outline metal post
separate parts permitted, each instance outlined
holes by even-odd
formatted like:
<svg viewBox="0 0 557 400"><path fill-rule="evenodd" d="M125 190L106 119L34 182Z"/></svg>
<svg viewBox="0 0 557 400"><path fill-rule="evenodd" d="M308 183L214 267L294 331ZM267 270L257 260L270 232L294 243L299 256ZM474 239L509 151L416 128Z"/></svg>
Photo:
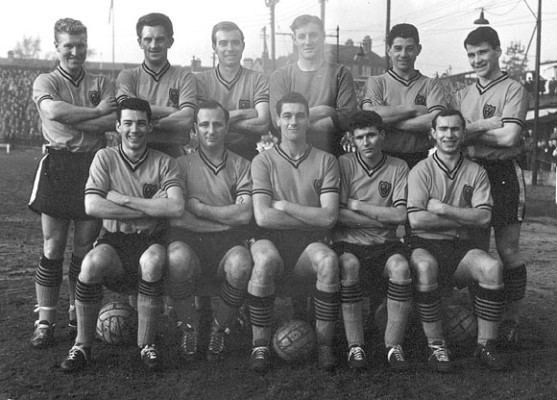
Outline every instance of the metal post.
<svg viewBox="0 0 557 400"><path fill-rule="evenodd" d="M336 60L337 64L340 64L340 57L339 50L340 52L339 35L339 25L337 25L336 30Z"/></svg>
<svg viewBox="0 0 557 400"><path fill-rule="evenodd" d="M388 46L387 39L390 32L391 7L391 0L387 0L386 5L387 8L386 13L386 20L385 41L385 56L386 70L388 70L390 66L388 51Z"/></svg>
<svg viewBox="0 0 557 400"><path fill-rule="evenodd" d="M326 0L319 0L320 4L320 17L323 24L324 27L325 25L325 4Z"/></svg>
<svg viewBox="0 0 557 400"><path fill-rule="evenodd" d="M542 10L541 9L542 0L538 0L537 24L536 41L536 51L535 74L536 78L535 83L535 93L534 116L533 144L534 142L533 159L532 184L537 185L538 166L537 159L537 147L539 123L539 119L540 73L541 42L541 21L542 23L541 14Z"/></svg>

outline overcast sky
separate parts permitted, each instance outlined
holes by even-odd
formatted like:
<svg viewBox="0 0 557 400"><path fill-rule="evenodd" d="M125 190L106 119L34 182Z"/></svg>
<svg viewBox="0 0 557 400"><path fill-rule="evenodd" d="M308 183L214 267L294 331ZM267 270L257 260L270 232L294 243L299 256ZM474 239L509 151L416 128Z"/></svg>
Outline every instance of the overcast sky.
<svg viewBox="0 0 557 400"><path fill-rule="evenodd" d="M512 41L519 41L527 47L535 25L535 19L527 5L537 14L537 0L391 0L391 25L402 22L414 23L420 31L423 49L416 66L425 74L442 73L451 67L453 74L469 70L462 43L467 33L474 28L473 22L479 15L481 7L485 8L485 16L500 34L503 50ZM200 58L206 67L212 64L212 53L210 37L212 26L222 20L234 20L243 30L246 37L245 57L260 57L263 47L262 27L269 27L270 13L263 0L159 0L155 2L144 0L114 0L116 62L140 62L143 56L136 43L135 24L140 15L155 11L166 13L174 21L175 43L169 54L170 62L177 64L188 64L193 56ZM112 29L109 20L109 0L10 0L2 4L3 22L0 27L3 39L0 43L0 56L4 57L24 36L41 37L43 55L53 50L53 25L58 18L70 17L82 20L89 30L89 47L97 53L90 60L108 62L112 60ZM373 42L373 50L380 55L384 55L386 0L327 0L325 22L327 33L333 35L338 24L340 28L340 40L342 44L350 37L357 45L365 35L370 35ZM320 15L319 0L280 0L276 6L276 33L288 33L290 24L296 16L304 13ZM542 60L557 60L557 0L544 1L542 12ZM276 35L276 56L286 55L292 47L290 36ZM535 56L535 36L528 54L532 69ZM335 37L327 37L328 43L336 43Z"/></svg>

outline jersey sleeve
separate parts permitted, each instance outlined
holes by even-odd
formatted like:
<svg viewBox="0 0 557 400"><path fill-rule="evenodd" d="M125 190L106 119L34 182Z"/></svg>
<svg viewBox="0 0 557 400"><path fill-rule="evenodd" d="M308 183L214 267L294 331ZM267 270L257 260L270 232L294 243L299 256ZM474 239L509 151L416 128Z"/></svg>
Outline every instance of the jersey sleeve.
<svg viewBox="0 0 557 400"><path fill-rule="evenodd" d="M449 96L443 85L436 79L430 79L430 87L428 91L426 102L428 112L441 111L445 109L449 103Z"/></svg>
<svg viewBox="0 0 557 400"><path fill-rule="evenodd" d="M365 87L365 92L363 100L361 102L361 106L367 103L373 106L380 106L385 104L383 96L383 91L380 82L378 78L373 76L370 76L367 81Z"/></svg>
<svg viewBox="0 0 557 400"><path fill-rule="evenodd" d="M92 194L97 194L105 199L110 189L110 167L107 155L108 148L97 152L91 164L89 171L89 175L85 187L85 195Z"/></svg>
<svg viewBox="0 0 557 400"><path fill-rule="evenodd" d="M179 109L183 109L187 107L195 109L197 106L197 84L195 79L192 73L188 72L183 68L180 85L180 93L179 98L180 100Z"/></svg>
<svg viewBox="0 0 557 400"><path fill-rule="evenodd" d="M429 192L430 184L430 179L428 179L425 168L421 168L419 163L408 173L408 188L407 209L409 214L413 212L423 211L427 210L427 205L430 196Z"/></svg>
<svg viewBox="0 0 557 400"><path fill-rule="evenodd" d="M392 199L393 203L393 207L403 206L407 206L408 186L408 177L409 169L406 163L402 162L397 168L393 185L393 194Z"/></svg>
<svg viewBox="0 0 557 400"><path fill-rule="evenodd" d="M177 162L174 158L165 155L161 162L160 177L160 187L165 191L172 187L179 187L183 192L184 188L182 179L180 179L180 174Z"/></svg>
<svg viewBox="0 0 557 400"><path fill-rule="evenodd" d="M350 163L347 157L343 156L339 158L340 188L339 201L341 207L346 207L347 205L350 194L351 180L352 172L350 167Z"/></svg>
<svg viewBox="0 0 557 400"><path fill-rule="evenodd" d="M337 86L338 90L336 102L336 108L339 120L338 121L337 127L344 130L348 130L349 118L351 114L357 107L357 101L352 74L345 66L341 66L337 75Z"/></svg>
<svg viewBox="0 0 557 400"><path fill-rule="evenodd" d="M269 81L267 77L262 74L257 74L257 78L255 83L253 104L256 105L259 103L269 103L270 99L270 94Z"/></svg>
<svg viewBox="0 0 557 400"><path fill-rule="evenodd" d="M340 174L339 169L338 162L336 158L330 154L326 153L325 167L324 169L323 180L320 191L320 195L328 193L339 193L340 189Z"/></svg>
<svg viewBox="0 0 557 400"><path fill-rule="evenodd" d="M33 84L33 91L32 98L35 103L39 108L41 102L46 99L51 100L60 101L61 99L58 93L58 90L55 82L49 74L40 74L35 80Z"/></svg>
<svg viewBox="0 0 557 400"><path fill-rule="evenodd" d="M199 73L194 76L194 77L196 84L196 90L197 100L198 104L203 101L204 101L208 100L209 96L208 95L208 90L204 79L205 73Z"/></svg>
<svg viewBox="0 0 557 400"><path fill-rule="evenodd" d="M126 98L133 97L137 97L136 89L136 80L132 70L126 69L120 72L117 78L116 83L117 88L116 97L118 102L120 102Z"/></svg>
<svg viewBox="0 0 557 400"><path fill-rule="evenodd" d="M252 160L251 167L251 174L253 182L252 195L261 194L266 195L272 198L273 196L273 191L271 181L270 169L268 163L268 161L263 152ZM266 151L275 151L271 149Z"/></svg>
<svg viewBox="0 0 557 400"><path fill-rule="evenodd" d="M240 159L238 163L238 180L236 186L236 194L235 192L236 197L247 195L251 196L252 192L252 181L251 177L250 164L248 160Z"/></svg>
<svg viewBox="0 0 557 400"><path fill-rule="evenodd" d="M507 90L504 106L502 112L501 119L503 123L515 123L524 128L525 126L525 120L528 107L528 94L522 85L517 82L510 86L508 92Z"/></svg>
<svg viewBox="0 0 557 400"><path fill-rule="evenodd" d="M476 175L475 186L472 196L471 205L475 208L480 208L484 209L491 210L493 205L493 200L492 200L490 183L488 178L487 173L484 168L479 167L478 175Z"/></svg>

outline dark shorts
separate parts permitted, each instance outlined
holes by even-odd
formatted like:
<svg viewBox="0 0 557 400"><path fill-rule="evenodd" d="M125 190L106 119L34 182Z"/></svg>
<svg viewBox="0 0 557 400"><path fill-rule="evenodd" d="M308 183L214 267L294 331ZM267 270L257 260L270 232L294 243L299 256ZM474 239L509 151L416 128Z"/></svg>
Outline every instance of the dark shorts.
<svg viewBox="0 0 557 400"><path fill-rule="evenodd" d="M399 254L408 260L409 253L408 249L401 241L389 241L379 245L370 245L368 246L343 242L338 242L333 245L333 248L339 257L344 253L350 253L357 257L360 263L360 283L364 294L368 295L371 293L379 293L386 296L386 286L388 282L388 278L384 277L385 266L388 259L395 254Z"/></svg>
<svg viewBox="0 0 557 400"><path fill-rule="evenodd" d="M164 245L161 234L153 234L153 235L141 233L132 234L104 232L95 243L95 247L101 244L105 244L109 245L115 249L123 267L125 274L115 278L106 279L103 283L108 289L117 292L126 293L136 291L139 279L139 261L144 252L153 244L159 244Z"/></svg>
<svg viewBox="0 0 557 400"><path fill-rule="evenodd" d="M384 152L387 154L393 157L395 157L404 160L407 164L410 169L414 167L418 162L428 157L428 153L427 151L425 152L406 153L392 152Z"/></svg>
<svg viewBox="0 0 557 400"><path fill-rule="evenodd" d="M71 152L63 150L48 149L47 154L42 157L37 167L31 197L28 205L31 210L38 213L43 213L59 219L78 220L89 220L93 218L85 213L84 202L84 194L85 186L89 173L89 168L96 152Z"/></svg>
<svg viewBox="0 0 557 400"><path fill-rule="evenodd" d="M461 261L469 251L477 248L471 240L462 240L458 239L450 240L440 240L426 239L416 236L411 236L408 240L410 249L413 250L420 248L427 250L437 261L439 267L438 276L438 282L440 287L451 287L455 286L455 282L453 276Z"/></svg>
<svg viewBox="0 0 557 400"><path fill-rule="evenodd" d="M488 160L475 160L485 168L491 185L491 193L493 198L494 204L492 211L491 225L495 227L499 227L521 223L525 215L525 183L522 169L516 160L486 161Z"/></svg>

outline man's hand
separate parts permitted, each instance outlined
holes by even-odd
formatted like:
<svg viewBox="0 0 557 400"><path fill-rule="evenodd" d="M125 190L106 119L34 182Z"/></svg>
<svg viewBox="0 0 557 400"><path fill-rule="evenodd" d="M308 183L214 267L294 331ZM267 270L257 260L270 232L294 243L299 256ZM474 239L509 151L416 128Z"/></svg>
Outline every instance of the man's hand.
<svg viewBox="0 0 557 400"><path fill-rule="evenodd" d="M439 200L432 198L428 201L427 207L427 211L431 212L438 215L442 215L445 204Z"/></svg>
<svg viewBox="0 0 557 400"><path fill-rule="evenodd" d="M112 190L108 192L106 199L114 203L119 205L124 206L126 205L128 201L128 197L116 191Z"/></svg>
<svg viewBox="0 0 557 400"><path fill-rule="evenodd" d="M347 204L347 208L354 211L360 211L360 201L355 199L349 198Z"/></svg>
<svg viewBox="0 0 557 400"><path fill-rule="evenodd" d="M273 208L280 211L284 211L285 210L285 206L286 202L282 200L278 200L278 201L273 200L271 204Z"/></svg>
<svg viewBox="0 0 557 400"><path fill-rule="evenodd" d="M168 198L167 191L161 188L152 196L153 199L162 198Z"/></svg>
<svg viewBox="0 0 557 400"><path fill-rule="evenodd" d="M113 97L109 97L105 99L102 99L98 105L96 107L101 113L103 115L109 114L117 109L117 102L115 98Z"/></svg>

